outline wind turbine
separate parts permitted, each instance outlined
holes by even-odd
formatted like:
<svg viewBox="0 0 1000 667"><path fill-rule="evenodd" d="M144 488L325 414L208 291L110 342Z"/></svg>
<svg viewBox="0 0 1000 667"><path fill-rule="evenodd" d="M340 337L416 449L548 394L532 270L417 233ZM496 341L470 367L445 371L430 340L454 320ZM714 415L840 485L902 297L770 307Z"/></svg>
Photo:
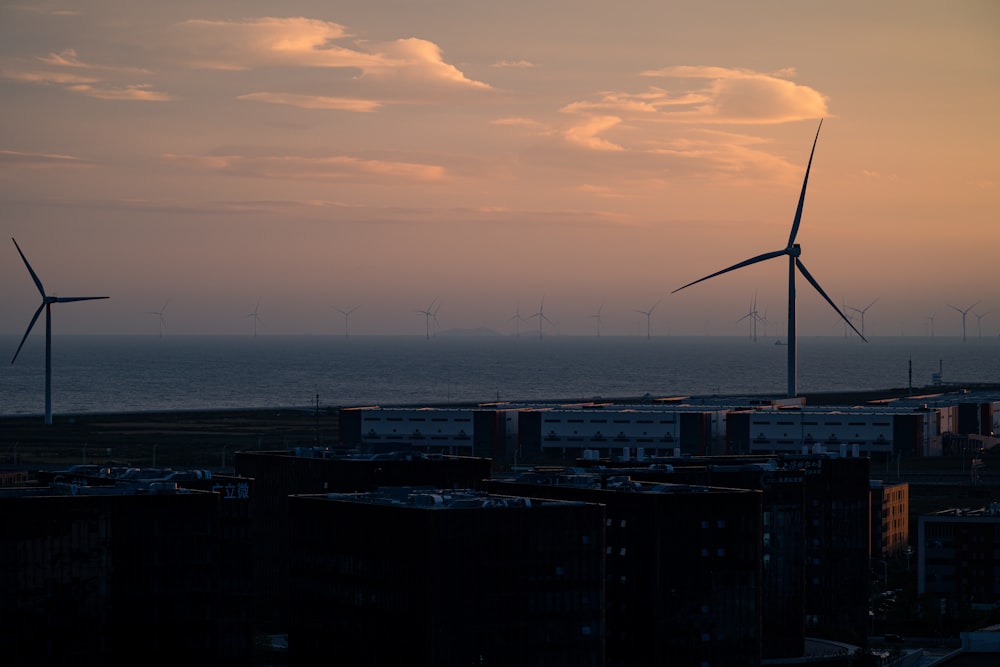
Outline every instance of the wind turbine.
<svg viewBox="0 0 1000 667"><path fill-rule="evenodd" d="M800 258L801 252L800 245L795 242L801 221L809 174L822 121L821 121L814 140L792 226L786 247L780 250L765 253L743 261L687 284L673 291L674 293L698 283L734 270L771 259L784 256L788 256L788 288L787 393L790 398L797 397L797 352L795 302L796 298L795 285L796 270L801 273L813 287L865 342L867 341L832 300L807 270Z"/></svg>
<svg viewBox="0 0 1000 667"><path fill-rule="evenodd" d="M601 318L601 312L603 307L603 303L597 310L597 312L591 317L596 319L596 333L597 337L600 337L601 333L600 334Z"/></svg>
<svg viewBox="0 0 1000 667"><path fill-rule="evenodd" d="M257 336L257 324L260 319L258 314L259 308L260 298L258 298L254 311L248 314L247 317L252 319L252 323L253 337L256 338Z"/></svg>
<svg viewBox="0 0 1000 667"><path fill-rule="evenodd" d="M519 326L520 322L524 321L520 314L519 309L519 303L518 301L516 308L515 314L508 319L508 321L515 320L515 337L519 339Z"/></svg>
<svg viewBox="0 0 1000 667"><path fill-rule="evenodd" d="M344 336L345 338L349 337L349 316L361 306L356 306L347 310L334 307L335 309L344 316Z"/></svg>
<svg viewBox="0 0 1000 667"><path fill-rule="evenodd" d="M968 309L963 310L953 305L949 304L949 306L958 312L962 314L962 326L963 334L962 338L963 342L966 342L966 315L980 302L978 301L967 308Z"/></svg>
<svg viewBox="0 0 1000 667"><path fill-rule="evenodd" d="M552 323L550 319L544 314L544 295L541 300L539 311L529 316L527 319L539 318L539 339L543 339L543 322L547 322Z"/></svg>
<svg viewBox="0 0 1000 667"><path fill-rule="evenodd" d="M991 313L988 312L980 314L973 311L973 313L977 318L977 337L981 339L981 324L982 318L986 316Z"/></svg>
<svg viewBox="0 0 1000 667"><path fill-rule="evenodd" d="M165 320L163 314L166 308L169 303L169 299L165 303L163 307L158 311L147 311L146 314L152 315L156 315L158 318L158 327L159 337L162 338L162 333L165 326Z"/></svg>
<svg viewBox="0 0 1000 667"><path fill-rule="evenodd" d="M13 237L12 239L42 298L41 303L32 318L11 361L13 364L38 318L44 308L45 314L45 406L44 424L52 425L51 402L51 306L55 303L63 303L89 300L108 299L108 296L84 297L60 297L46 294L43 285Z"/></svg>
<svg viewBox="0 0 1000 667"><path fill-rule="evenodd" d="M748 318L750 319L749 325L750 329L749 337L753 342L757 342L757 324L760 318L759 317L756 308L756 304L757 292L755 291L752 301L750 311L746 314L737 320L737 323Z"/></svg>
<svg viewBox="0 0 1000 667"><path fill-rule="evenodd" d="M655 308L659 303L661 301L657 301L648 311L639 310L635 310L635 312L646 315L647 325L647 340L651 339L651 315Z"/></svg>
<svg viewBox="0 0 1000 667"><path fill-rule="evenodd" d="M926 318L929 322L930 328L930 336L934 338L934 322L936 314L932 314Z"/></svg>
<svg viewBox="0 0 1000 667"><path fill-rule="evenodd" d="M850 309L846 306L846 302L842 299L841 311L845 313ZM845 323L844 330L844 339L848 338L849 334L849 330ZM853 317L847 315L849 320L853 321Z"/></svg>
<svg viewBox="0 0 1000 667"><path fill-rule="evenodd" d="M436 297L427 308L423 310L417 310L416 312L425 316L425 337L429 340L431 336L431 326L430 324L432 316L436 320L437 309L433 310L432 309L437 301Z"/></svg>
<svg viewBox="0 0 1000 667"><path fill-rule="evenodd" d="M861 335L864 336L865 326L865 313L879 300L878 298L872 302L862 309L851 307L849 309L854 311L860 315L861 327Z"/></svg>

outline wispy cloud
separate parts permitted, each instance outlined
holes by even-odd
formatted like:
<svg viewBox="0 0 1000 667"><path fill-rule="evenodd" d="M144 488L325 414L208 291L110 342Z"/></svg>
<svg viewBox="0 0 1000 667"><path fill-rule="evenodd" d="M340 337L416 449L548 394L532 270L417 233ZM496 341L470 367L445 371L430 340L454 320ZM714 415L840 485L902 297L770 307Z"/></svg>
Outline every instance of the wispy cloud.
<svg viewBox="0 0 1000 667"><path fill-rule="evenodd" d="M174 98L169 94L154 90L150 84L125 82L119 83L112 81L112 77L122 74L132 77L138 74L149 75L149 70L133 67L106 66L84 62L78 55L75 49L66 49L62 51L35 58L48 69L24 68L17 67L0 70L0 78L39 85L51 85L61 87L68 91L100 99L146 101L167 101Z"/></svg>
<svg viewBox="0 0 1000 667"><path fill-rule="evenodd" d="M238 176L315 181L389 183L412 182L430 182L442 180L446 174L443 166L397 161L367 159L351 156L308 157L300 156L194 155L170 154L163 156L168 162L186 167L213 171Z"/></svg>
<svg viewBox="0 0 1000 667"><path fill-rule="evenodd" d="M377 110L383 105L379 102L372 100L287 93L273 93L261 92L241 95L236 99L287 105L308 109L333 110L360 112L372 112Z"/></svg>
<svg viewBox="0 0 1000 667"><path fill-rule="evenodd" d="M492 64L491 67L498 68L519 68L523 69L536 67L535 63L525 60L518 60L514 61L510 60L503 60Z"/></svg>
<svg viewBox="0 0 1000 667"><path fill-rule="evenodd" d="M51 168L91 166L94 162L70 155L35 153L30 153L6 150L0 150L0 166L11 165L21 168Z"/></svg>

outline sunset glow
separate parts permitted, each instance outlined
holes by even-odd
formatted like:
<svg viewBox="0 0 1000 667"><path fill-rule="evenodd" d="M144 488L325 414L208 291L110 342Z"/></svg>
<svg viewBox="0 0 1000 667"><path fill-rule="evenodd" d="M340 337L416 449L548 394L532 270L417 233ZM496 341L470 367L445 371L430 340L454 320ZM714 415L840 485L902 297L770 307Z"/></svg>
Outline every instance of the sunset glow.
<svg viewBox="0 0 1000 667"><path fill-rule="evenodd" d="M671 295L681 285L750 256L785 247L814 134L822 120L799 236L803 260L834 301L865 312L866 336L930 335L961 336L960 307L992 338L1000 331L997 258L1000 251L1000 4L987 0L808 3L511 1L503 3L252 1L144 3L81 0L0 6L0 253L0 333L21 335L39 296L9 237L14 237L51 294L109 294L110 300L53 309L58 333L158 334L158 320L148 315L170 302L168 335L248 333L247 315L259 301L259 334L342 335L348 308L351 333L424 335L427 303L436 303L440 329L516 330L511 316L545 309L553 335L593 335L598 308L602 335L646 335L648 306L658 303L649 323L652 335L745 335L744 316L754 297L774 333L784 326L787 275L780 261L749 267ZM800 334L841 336L844 323L804 284L798 298Z"/></svg>

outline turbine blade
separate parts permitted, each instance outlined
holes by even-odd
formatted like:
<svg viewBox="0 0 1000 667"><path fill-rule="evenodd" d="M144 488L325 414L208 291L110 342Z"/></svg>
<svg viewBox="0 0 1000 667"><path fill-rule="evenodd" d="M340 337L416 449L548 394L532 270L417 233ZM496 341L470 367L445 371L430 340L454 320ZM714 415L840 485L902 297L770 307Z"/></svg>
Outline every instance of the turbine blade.
<svg viewBox="0 0 1000 667"><path fill-rule="evenodd" d="M788 242L788 247L792 246L797 235L801 220L809 175L814 153L822 123L822 118L817 130L807 167L793 223Z"/></svg>
<svg viewBox="0 0 1000 667"><path fill-rule="evenodd" d="M787 248L782 250L775 251L759 255L736 264L696 280L672 291L671 293L675 293L693 285L725 273L750 265L788 254Z"/></svg>
<svg viewBox="0 0 1000 667"><path fill-rule="evenodd" d="M16 247L36 286L43 298L46 296L42 283L28 261L14 238L12 236L12 240Z"/></svg>
<svg viewBox="0 0 1000 667"><path fill-rule="evenodd" d="M57 297L52 299L53 302L60 303L74 302L78 301L95 300L108 299L111 297L105 296L97 296L95 297Z"/></svg>
<svg viewBox="0 0 1000 667"><path fill-rule="evenodd" d="M854 331L863 341L868 342L866 338L861 333L853 324L849 318L841 311L808 271L800 259L796 258L795 263L801 273L807 280Z"/></svg>
<svg viewBox="0 0 1000 667"><path fill-rule="evenodd" d="M11 360L11 364L13 364L38 318L46 305L44 301L43 301L35 312L24 334L16 351Z"/></svg>

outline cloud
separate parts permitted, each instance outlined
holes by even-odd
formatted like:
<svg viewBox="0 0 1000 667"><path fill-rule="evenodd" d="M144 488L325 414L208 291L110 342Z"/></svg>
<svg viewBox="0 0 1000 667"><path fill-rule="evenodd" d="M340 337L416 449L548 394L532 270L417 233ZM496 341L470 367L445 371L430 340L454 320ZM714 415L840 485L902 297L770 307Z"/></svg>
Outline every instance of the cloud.
<svg viewBox="0 0 1000 667"><path fill-rule="evenodd" d="M408 38L380 44L379 49L387 56L383 60L364 69L362 78L367 78L396 80L403 79L425 83L434 82L450 85L485 90L491 88L488 84L467 78L460 70L444 61L439 47L431 41L415 38Z"/></svg>
<svg viewBox="0 0 1000 667"><path fill-rule="evenodd" d="M153 90L149 84L131 83L116 83L109 81L108 76L124 73L129 75L148 74L148 70L132 67L115 67L89 64L81 60L74 49L66 49L60 52L37 58L37 60L50 68L45 70L29 69L8 69L0 71L1 78L39 85L50 85L59 86L68 91L100 99L113 100L166 101L174 99L170 94Z"/></svg>
<svg viewBox="0 0 1000 667"><path fill-rule="evenodd" d="M602 138L598 135L622 122L620 118L612 116L590 116L583 121L568 128L564 132L564 137L570 142L593 150L608 151L619 151L624 150L622 146Z"/></svg>
<svg viewBox="0 0 1000 667"><path fill-rule="evenodd" d="M34 153L28 153L5 150L0 150L0 167L10 165L20 168L78 167L94 165L91 161L69 155Z"/></svg>
<svg viewBox="0 0 1000 667"><path fill-rule="evenodd" d="M685 90L673 98L663 91L666 104L654 103L663 113L667 121L770 124L817 118L828 115L827 98L813 88L795 83L784 78L795 74L794 70L786 69L774 74L760 73L745 69L701 66L676 66L642 72L643 76L700 82L693 90ZM683 105L676 105L676 100L686 101Z"/></svg>
<svg viewBox="0 0 1000 667"><path fill-rule="evenodd" d="M491 67L498 68L533 68L537 66L530 61L522 60L513 61L507 60L502 60L491 65Z"/></svg>
<svg viewBox="0 0 1000 667"><path fill-rule="evenodd" d="M372 100L285 93L273 93L261 92L241 95L236 99L288 105L308 109L333 110L360 112L372 112L377 110L383 105L379 102Z"/></svg>
<svg viewBox="0 0 1000 667"><path fill-rule="evenodd" d="M377 64L383 56L335 45L333 42L350 36L345 27L337 23L301 17L280 18L267 17L239 20L211 20L197 19L185 21L175 26L183 35L185 57L193 67L234 70L276 66L315 67L348 67L361 68Z"/></svg>
<svg viewBox="0 0 1000 667"><path fill-rule="evenodd" d="M236 176L314 181L394 183L440 181L446 176L444 166L396 161L366 159L350 156L312 157L297 156L189 155L171 154L163 156L168 162L192 168L210 170Z"/></svg>
<svg viewBox="0 0 1000 667"><path fill-rule="evenodd" d="M186 58L192 66L203 68L241 70L263 67L277 67L348 68L358 70L358 78L365 79L420 82L487 90L488 84L470 79L454 66L445 62L437 45L427 40L411 38L373 44L355 41L349 47L336 43L353 37L343 25L327 21L297 17L284 18L267 17L231 21L189 20L176 26L183 35Z"/></svg>

